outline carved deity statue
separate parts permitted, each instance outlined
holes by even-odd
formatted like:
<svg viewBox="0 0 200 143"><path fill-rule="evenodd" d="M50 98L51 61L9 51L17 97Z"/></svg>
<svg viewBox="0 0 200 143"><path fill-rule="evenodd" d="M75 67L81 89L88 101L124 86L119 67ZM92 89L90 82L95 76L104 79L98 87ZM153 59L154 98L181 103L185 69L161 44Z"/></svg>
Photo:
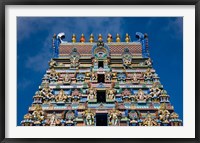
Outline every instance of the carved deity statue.
<svg viewBox="0 0 200 143"><path fill-rule="evenodd" d="M88 126L94 125L94 119L95 113L94 113L89 109L87 110L84 112L83 111L83 116L85 119L85 124Z"/></svg>
<svg viewBox="0 0 200 143"><path fill-rule="evenodd" d="M70 67L73 68L77 68L79 65L80 54L78 53L76 48L73 48L71 53L70 54Z"/></svg>
<svg viewBox="0 0 200 143"><path fill-rule="evenodd" d="M59 120L54 112L51 116L50 120L49 121L49 125L51 126L55 126L60 124L60 122L61 124L60 119Z"/></svg>
<svg viewBox="0 0 200 143"><path fill-rule="evenodd" d="M108 71L105 75L105 79L106 81L110 81L111 79L111 73L109 72Z"/></svg>
<svg viewBox="0 0 200 143"><path fill-rule="evenodd" d="M65 115L66 122L64 123L69 124L73 124L73 120L75 117L74 113L72 111L68 111Z"/></svg>
<svg viewBox="0 0 200 143"><path fill-rule="evenodd" d="M111 88L106 90L106 95L107 99L114 100L115 98L115 90Z"/></svg>
<svg viewBox="0 0 200 143"><path fill-rule="evenodd" d="M72 93L72 100L73 102L77 102L80 98L81 94L78 89L75 89Z"/></svg>
<svg viewBox="0 0 200 143"><path fill-rule="evenodd" d="M130 67L132 62L132 58L131 55L127 54L126 54L124 55L123 55L122 59L123 57L122 61L123 59L123 65L126 67Z"/></svg>
<svg viewBox="0 0 200 143"><path fill-rule="evenodd" d="M152 80L153 75L150 68L148 68L144 74L144 79L147 80Z"/></svg>
<svg viewBox="0 0 200 143"><path fill-rule="evenodd" d="M93 72L92 73L91 77L92 81L96 81L97 79L97 73Z"/></svg>
<svg viewBox="0 0 200 143"><path fill-rule="evenodd" d="M136 100L139 101L146 101L147 97L147 95L145 95L144 91L141 89L139 89L137 94L136 95Z"/></svg>
<svg viewBox="0 0 200 143"><path fill-rule="evenodd" d="M92 99L96 99L96 91L97 93L96 89L92 88L91 87L88 91L88 100Z"/></svg>
<svg viewBox="0 0 200 143"><path fill-rule="evenodd" d="M121 93L123 94L121 94L124 100L125 101L129 101L130 95L131 97L131 92L127 89L126 89Z"/></svg>
<svg viewBox="0 0 200 143"><path fill-rule="evenodd" d="M143 121L142 125L145 126L157 126L157 122L153 119L151 114L149 113L147 113L147 115L145 119Z"/></svg>
<svg viewBox="0 0 200 143"><path fill-rule="evenodd" d="M93 66L98 64L98 60L97 59L93 59L92 62Z"/></svg>
<svg viewBox="0 0 200 143"><path fill-rule="evenodd" d="M71 62L70 65L71 68L74 68L78 67L79 63L79 59L76 55L72 55L74 56L71 56L70 61Z"/></svg>
<svg viewBox="0 0 200 143"><path fill-rule="evenodd" d="M159 120L163 122L164 123L169 123L169 121L168 121L170 116L170 112L166 109L166 105L164 102L162 105L161 103L159 110L158 109Z"/></svg>
<svg viewBox="0 0 200 143"><path fill-rule="evenodd" d="M92 73L89 72L85 73L85 77L87 77L87 78L91 76L91 74Z"/></svg>
<svg viewBox="0 0 200 143"><path fill-rule="evenodd" d="M112 72L112 76L113 78L117 78L117 73L116 72Z"/></svg>
<svg viewBox="0 0 200 143"><path fill-rule="evenodd" d="M109 124L115 126L119 123L119 116L121 116L121 115L120 111L114 109L112 110L108 113L109 115Z"/></svg>
<svg viewBox="0 0 200 143"><path fill-rule="evenodd" d="M123 53L122 54L122 58L123 64L125 68L129 68L131 66L132 62L132 57L131 53L130 53L128 48L125 48Z"/></svg>
<svg viewBox="0 0 200 143"><path fill-rule="evenodd" d="M55 98L56 102L65 102L67 98L67 96L65 94L63 89L61 89L58 94Z"/></svg>
<svg viewBox="0 0 200 143"><path fill-rule="evenodd" d="M137 121L139 118L138 113L136 111L132 111L128 114L129 120L130 118L130 123L137 123Z"/></svg>
<svg viewBox="0 0 200 143"><path fill-rule="evenodd" d="M107 65L111 62L109 61L111 60L107 59L105 60L104 61L104 65Z"/></svg>
<svg viewBox="0 0 200 143"><path fill-rule="evenodd" d="M150 90L150 96L151 94L152 98L155 98L159 97L160 93L161 95L161 89L158 88L156 84L153 84L152 88Z"/></svg>
<svg viewBox="0 0 200 143"><path fill-rule="evenodd" d="M49 74L50 78L50 81L55 82L58 80L59 76L59 75L55 70L53 67L50 72L50 76Z"/></svg>
<svg viewBox="0 0 200 143"><path fill-rule="evenodd" d="M146 61L145 59L145 63L144 61L145 65L150 66L152 65L152 61L149 57Z"/></svg>
<svg viewBox="0 0 200 143"><path fill-rule="evenodd" d="M66 84L70 84L71 82L71 78L69 74L67 74L64 76L63 83Z"/></svg>
<svg viewBox="0 0 200 143"><path fill-rule="evenodd" d="M50 126L55 126L56 124L55 122L56 118L55 120L55 115L52 115L50 121Z"/></svg>
<svg viewBox="0 0 200 143"><path fill-rule="evenodd" d="M49 65L50 69L55 67L56 65L56 60L55 62L52 58L51 61L50 60Z"/></svg>
<svg viewBox="0 0 200 143"><path fill-rule="evenodd" d="M41 106L37 104L35 107L35 109L32 114L33 119L37 122L37 121L41 123L42 120L43 122L44 118L44 113Z"/></svg>
<svg viewBox="0 0 200 143"><path fill-rule="evenodd" d="M44 97L44 99L49 100L54 99L54 95L51 93L52 91L48 85L49 84L45 84L42 90L41 89L41 93Z"/></svg>
<svg viewBox="0 0 200 143"><path fill-rule="evenodd" d="M134 83L139 83L138 77L137 74L138 73L134 73L131 80L133 84Z"/></svg>

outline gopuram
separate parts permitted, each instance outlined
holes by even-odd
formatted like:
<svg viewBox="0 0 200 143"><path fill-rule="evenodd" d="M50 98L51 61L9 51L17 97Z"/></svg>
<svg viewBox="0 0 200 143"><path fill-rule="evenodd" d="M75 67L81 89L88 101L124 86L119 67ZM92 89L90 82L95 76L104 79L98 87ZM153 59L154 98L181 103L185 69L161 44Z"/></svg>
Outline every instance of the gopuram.
<svg viewBox="0 0 200 143"><path fill-rule="evenodd" d="M131 41L130 37L127 33L123 42L118 33L114 39L110 33L104 40L101 34L99 34L97 40L92 33L87 41L83 33L78 41L73 33L71 42L64 41L65 35L64 33L54 34L52 39L53 55L49 62L49 67L42 79L41 84L33 97L33 102L24 118L21 122L21 126L182 126L182 120L179 119L179 115L175 112L173 107L170 102L170 98L167 92L163 87L155 70L152 66L152 61L149 54L148 47L148 36L137 31L135 41Z"/></svg>

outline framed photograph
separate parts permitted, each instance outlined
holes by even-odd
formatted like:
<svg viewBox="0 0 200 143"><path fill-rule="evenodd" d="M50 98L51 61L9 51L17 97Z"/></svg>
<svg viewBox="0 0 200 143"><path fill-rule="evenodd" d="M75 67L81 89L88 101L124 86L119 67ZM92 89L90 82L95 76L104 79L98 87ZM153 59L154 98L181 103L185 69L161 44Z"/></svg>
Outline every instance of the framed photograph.
<svg viewBox="0 0 200 143"><path fill-rule="evenodd" d="M198 70L199 26L200 0L188 1L132 1L116 2L106 1L62 1L58 2L49 0L39 2L19 0L15 1L1 1L1 47L1 89L2 93L1 100L1 142L30 142L34 141L45 142L86 142L90 141L107 142L145 142L154 141L171 142L199 142L199 118L198 75Z"/></svg>

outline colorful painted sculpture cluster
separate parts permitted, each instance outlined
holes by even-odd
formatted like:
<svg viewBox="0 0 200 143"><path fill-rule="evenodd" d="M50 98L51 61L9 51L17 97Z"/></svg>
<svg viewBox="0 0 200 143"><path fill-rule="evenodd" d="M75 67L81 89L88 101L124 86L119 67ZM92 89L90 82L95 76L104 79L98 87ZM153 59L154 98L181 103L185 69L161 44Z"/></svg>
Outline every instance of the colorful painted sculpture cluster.
<svg viewBox="0 0 200 143"><path fill-rule="evenodd" d="M21 125L26 126L181 126L182 122L179 118L178 114L174 112L174 107L170 104L169 97L159 80L159 78L152 66L152 61L149 56L148 47L148 36L137 31L136 36L137 40L132 42L131 42L128 34L126 34L125 42L121 42L119 34L117 33L116 42L112 42L112 35L108 33L107 42L103 42L102 34L99 34L97 42L94 42L94 35L91 34L89 42L86 42L84 35L81 35L80 42L76 42L76 36L72 35L72 42L63 41L65 34L61 33L53 36L53 40L54 56L49 63L49 68L43 78L38 90L33 97L33 102L31 107L29 107L28 114L25 115Z"/></svg>

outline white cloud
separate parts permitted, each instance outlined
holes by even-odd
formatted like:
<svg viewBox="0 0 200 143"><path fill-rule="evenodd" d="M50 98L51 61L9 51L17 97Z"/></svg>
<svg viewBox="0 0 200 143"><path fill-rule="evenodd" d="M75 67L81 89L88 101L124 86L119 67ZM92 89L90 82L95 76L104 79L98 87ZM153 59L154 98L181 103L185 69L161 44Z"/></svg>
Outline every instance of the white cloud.
<svg viewBox="0 0 200 143"><path fill-rule="evenodd" d="M168 23L167 23L163 29L164 32L171 32L169 33L171 38L174 39L182 39L183 31L183 19L182 17L178 17L174 19L169 19Z"/></svg>
<svg viewBox="0 0 200 143"><path fill-rule="evenodd" d="M102 37L106 37L108 33L110 33L114 35L117 33L121 33L122 31L122 27L121 29L122 23L122 19L120 18L88 18L80 17L82 18L74 19L70 20L70 22L65 20L62 21L62 23L56 24L53 28L53 32L64 32L66 33L66 37L68 41L71 40L71 37L73 33L75 33L77 37L77 42L83 32L86 37L88 41L89 37L89 36L92 32L94 35L96 39L99 33L100 33L104 36Z"/></svg>
<svg viewBox="0 0 200 143"><path fill-rule="evenodd" d="M176 39L182 39L181 35L183 35L183 18L181 17L172 18L168 17L167 19L166 17L166 21L165 24L162 25L161 24L160 29L156 29L163 32L163 33L167 32L169 33L171 38ZM155 27L155 24L159 24L157 20L159 20L159 18L155 18L157 17L149 19L149 21L148 21L146 26L148 27L146 28L150 28Z"/></svg>
<svg viewBox="0 0 200 143"><path fill-rule="evenodd" d="M27 38L31 38L30 35L40 31L41 30L48 30L49 35L48 35L44 41L44 43L41 48L36 55L31 56L30 55L26 61L26 68L28 68L32 69L37 72L44 72L48 67L48 62L52 56L52 52L51 45L52 47L52 42L51 40L54 33L58 34L60 32L65 32L67 41L71 41L71 37L73 33L75 33L77 37L77 41L79 41L79 39L82 33L84 33L86 37L86 40L88 40L91 33L93 33L96 40L99 33L103 35L104 40L106 40L107 34L110 33L115 37L116 33L118 33L123 34L124 32L121 27L122 27L123 21L122 23L122 18L90 18L83 17L79 18L74 18L70 19L62 18L57 19L53 18L35 18L25 19L27 18L19 19L18 21L19 27L18 25L20 36L18 40L24 40L25 43Z"/></svg>

